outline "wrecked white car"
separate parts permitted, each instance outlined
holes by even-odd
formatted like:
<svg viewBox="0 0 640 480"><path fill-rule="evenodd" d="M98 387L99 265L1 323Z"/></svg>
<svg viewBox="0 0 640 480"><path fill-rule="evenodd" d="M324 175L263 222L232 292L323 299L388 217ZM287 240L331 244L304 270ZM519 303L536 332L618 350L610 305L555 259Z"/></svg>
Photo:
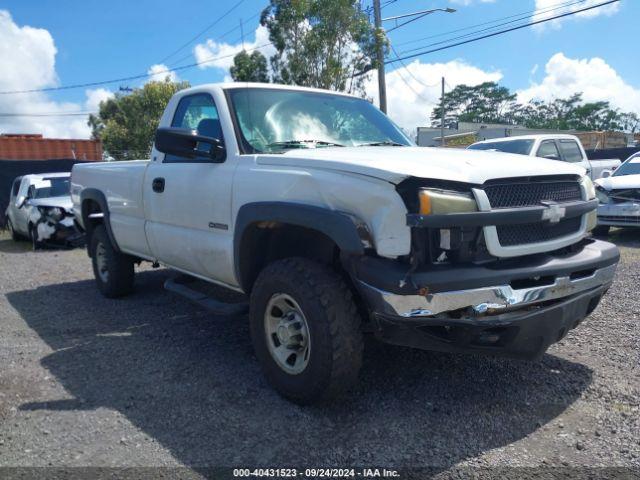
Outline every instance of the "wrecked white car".
<svg viewBox="0 0 640 480"><path fill-rule="evenodd" d="M598 226L595 232L601 234L606 234L611 226L622 227L640 227L640 153L636 153L629 158L613 173L609 171L604 172L605 178L598 179L595 183L599 205L597 213L598 217Z"/></svg>
<svg viewBox="0 0 640 480"><path fill-rule="evenodd" d="M31 240L34 250L44 245L78 246L83 243L83 236L75 227L72 201L69 195L70 183L70 173L49 173L18 177L14 180L11 191L9 205L6 212L7 220L7 226L14 240L26 239Z"/></svg>

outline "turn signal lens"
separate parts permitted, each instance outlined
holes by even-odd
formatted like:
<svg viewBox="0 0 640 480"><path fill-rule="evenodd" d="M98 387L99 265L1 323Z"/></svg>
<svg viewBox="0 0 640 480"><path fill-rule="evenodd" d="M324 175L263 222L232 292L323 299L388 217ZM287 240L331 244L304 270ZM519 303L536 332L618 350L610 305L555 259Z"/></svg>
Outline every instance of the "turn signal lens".
<svg viewBox="0 0 640 480"><path fill-rule="evenodd" d="M465 213L477 211L477 205L475 199L469 194L438 190L428 189L424 189L419 191L420 214L424 215L458 213Z"/></svg>
<svg viewBox="0 0 640 480"><path fill-rule="evenodd" d="M420 214L424 215L428 215L432 213L432 209L431 198L429 192L422 190L419 195L420 205Z"/></svg>
<svg viewBox="0 0 640 480"><path fill-rule="evenodd" d="M587 199L588 200L592 200L596 198L596 190L592 180L586 175L582 177L581 182L583 188L586 193Z"/></svg>

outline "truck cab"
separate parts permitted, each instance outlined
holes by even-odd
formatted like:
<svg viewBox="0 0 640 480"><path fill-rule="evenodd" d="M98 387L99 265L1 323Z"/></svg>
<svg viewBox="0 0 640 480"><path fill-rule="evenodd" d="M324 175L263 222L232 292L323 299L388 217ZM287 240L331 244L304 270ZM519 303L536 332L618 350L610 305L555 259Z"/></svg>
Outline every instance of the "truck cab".
<svg viewBox="0 0 640 480"><path fill-rule="evenodd" d="M589 160L580 140L575 135L557 134L545 134L543 135L525 135L486 140L472 144L468 149L475 150L490 150L517 154L566 162L582 167L593 180L602 177L604 170L614 170L620 165L620 161L616 159L598 160Z"/></svg>

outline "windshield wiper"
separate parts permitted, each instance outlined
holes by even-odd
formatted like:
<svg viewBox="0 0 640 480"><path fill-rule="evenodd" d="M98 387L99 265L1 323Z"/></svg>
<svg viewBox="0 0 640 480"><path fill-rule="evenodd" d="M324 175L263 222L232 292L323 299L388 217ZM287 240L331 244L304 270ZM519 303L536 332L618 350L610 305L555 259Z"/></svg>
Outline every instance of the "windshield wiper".
<svg viewBox="0 0 640 480"><path fill-rule="evenodd" d="M407 146L407 145L396 142L390 140L387 140L383 141L374 142L359 144L358 147L367 146L403 146L401 147Z"/></svg>
<svg viewBox="0 0 640 480"><path fill-rule="evenodd" d="M267 147L281 147L304 148L308 148L309 144L324 146L344 147L344 145L338 143L320 140L287 140L285 141L274 142L267 145Z"/></svg>

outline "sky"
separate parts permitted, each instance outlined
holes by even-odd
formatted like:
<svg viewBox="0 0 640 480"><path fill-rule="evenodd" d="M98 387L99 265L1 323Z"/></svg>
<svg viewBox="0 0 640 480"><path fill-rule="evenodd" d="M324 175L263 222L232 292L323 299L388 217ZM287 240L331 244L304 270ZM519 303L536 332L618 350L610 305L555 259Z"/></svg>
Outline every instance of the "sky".
<svg viewBox="0 0 640 480"><path fill-rule="evenodd" d="M150 79L165 78L164 69L209 60L204 64L170 74L172 79L188 80L192 85L228 80L232 56L243 48L258 48L269 56L268 34L257 20L267 0L205 0L109 0L0 0L0 92L58 87L149 74L146 78L97 86L47 92L0 95L0 133L43 133L46 137L87 138L91 135L84 112L96 112L100 103L122 88L137 88ZM496 81L517 93L520 100L564 98L581 91L586 101L606 100L623 111L640 112L640 66L638 62L636 34L640 10L639 0L623 0L597 9L503 35L387 65L389 115L410 133L418 126L429 126L429 117L440 96L440 78L445 76L447 90L457 85ZM401 57L437 47L441 41L473 32L467 27L488 28L482 23L529 12L536 12L535 20L600 3L605 0L562 0L396 0L383 7L383 18L434 8L455 8L455 13L437 12L388 33L390 42ZM377 102L377 77L372 73L366 84L366 96ZM387 20L384 25L389 31L396 23ZM372 0L362 0L366 8Z"/></svg>

